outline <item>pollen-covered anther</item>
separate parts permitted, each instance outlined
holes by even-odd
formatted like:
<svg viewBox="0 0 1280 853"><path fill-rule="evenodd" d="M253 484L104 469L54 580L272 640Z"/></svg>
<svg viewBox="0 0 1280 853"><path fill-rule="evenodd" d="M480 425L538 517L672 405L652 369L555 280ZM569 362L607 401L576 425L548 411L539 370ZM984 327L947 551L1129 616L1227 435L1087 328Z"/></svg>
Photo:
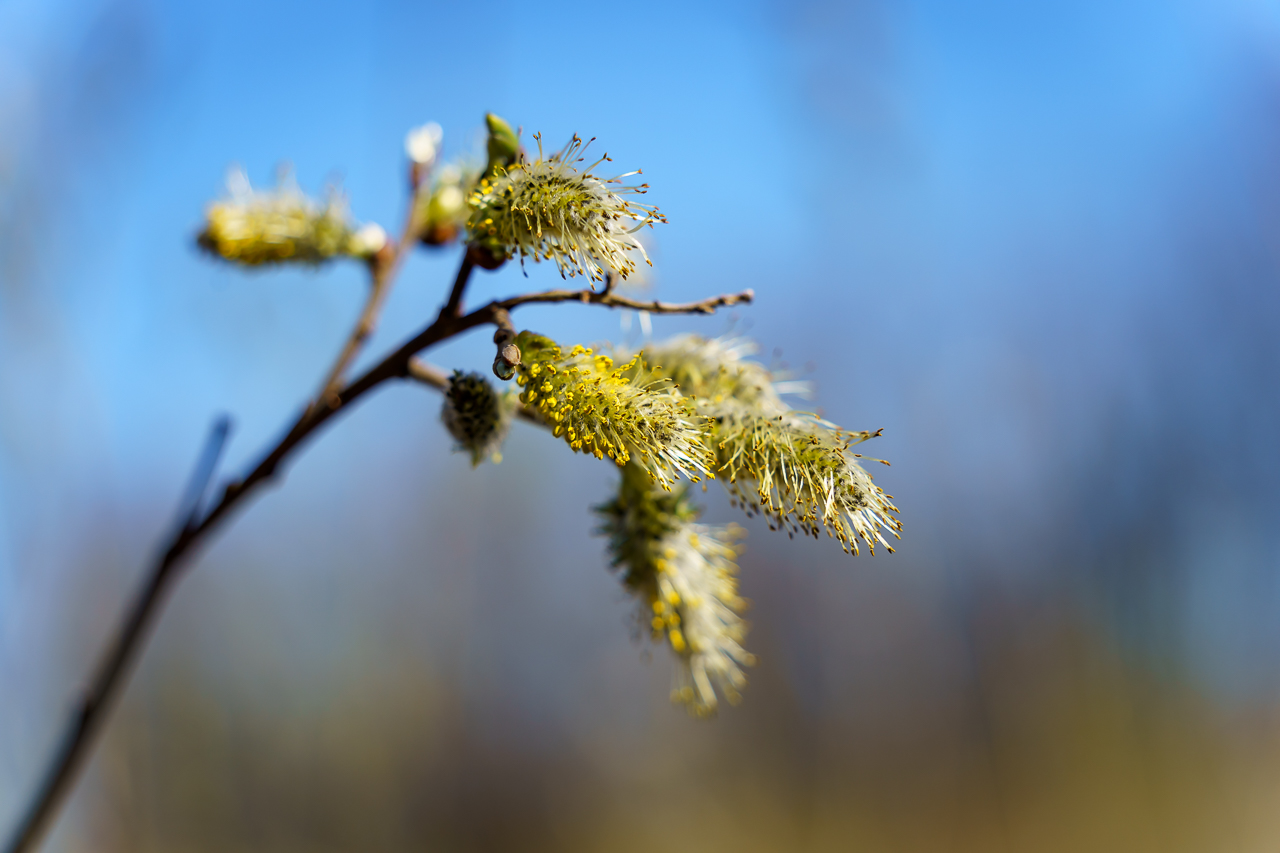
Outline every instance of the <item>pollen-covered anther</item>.
<svg viewBox="0 0 1280 853"><path fill-rule="evenodd" d="M596 356L586 347L574 346L566 357L552 340L524 331L514 340L523 355L516 379L525 389L521 399L575 451L590 453L600 459L607 457L620 466L634 459L657 483L666 486L679 477L692 478L707 475L713 460L703 436L708 424L694 413L692 404L663 379L655 378L638 355L619 367L607 356Z"/></svg>

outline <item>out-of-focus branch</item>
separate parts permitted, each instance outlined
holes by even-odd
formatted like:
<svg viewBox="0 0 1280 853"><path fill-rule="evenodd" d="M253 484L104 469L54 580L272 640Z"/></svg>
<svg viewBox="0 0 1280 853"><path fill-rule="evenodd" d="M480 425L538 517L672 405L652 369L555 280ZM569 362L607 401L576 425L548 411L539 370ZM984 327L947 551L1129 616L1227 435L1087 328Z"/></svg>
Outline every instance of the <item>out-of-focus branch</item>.
<svg viewBox="0 0 1280 853"><path fill-rule="evenodd" d="M429 363L422 359L416 357L410 360L408 375L411 379L434 388L443 392L448 390L450 383L449 377L445 370Z"/></svg>
<svg viewBox="0 0 1280 853"><path fill-rule="evenodd" d="M111 638L91 683L69 723L53 760L30 806L6 849L12 853L22 853L33 848L74 779L106 717L105 712L123 682L123 677L136 655L166 590L174 578L179 559L198 538L197 523L203 499L225 445L230 427L229 418L221 417L213 426L179 507L173 538L149 574L146 584L135 600L116 634Z"/></svg>
<svg viewBox="0 0 1280 853"><path fill-rule="evenodd" d="M371 281L364 305L357 321L325 378L314 404L318 404L331 398L341 386L345 373L375 330L382 307L389 292L400 250L389 244L370 261L371 271Z"/></svg>
<svg viewBox="0 0 1280 853"><path fill-rule="evenodd" d="M470 250L465 254L450 294L442 313L451 316L456 316L460 314L464 292L474 265Z"/></svg>
<svg viewBox="0 0 1280 853"><path fill-rule="evenodd" d="M201 455L193 472L186 491L180 504L177 518L179 526L178 534L191 528L198 522L203 501L209 486L215 474L231 430L231 420L229 416L223 415L214 422Z"/></svg>
<svg viewBox="0 0 1280 853"><path fill-rule="evenodd" d="M313 405L329 401L340 389L346 372L375 330L382 310L404 258L416 240L419 227L416 192L423 178L419 173L421 167L415 162L411 167L411 183L413 192L410 197L400 240L396 244L388 243L369 260L370 286L365 303L356 323L345 342L323 383L319 394ZM470 273L469 262L464 260L457 279L464 284Z"/></svg>

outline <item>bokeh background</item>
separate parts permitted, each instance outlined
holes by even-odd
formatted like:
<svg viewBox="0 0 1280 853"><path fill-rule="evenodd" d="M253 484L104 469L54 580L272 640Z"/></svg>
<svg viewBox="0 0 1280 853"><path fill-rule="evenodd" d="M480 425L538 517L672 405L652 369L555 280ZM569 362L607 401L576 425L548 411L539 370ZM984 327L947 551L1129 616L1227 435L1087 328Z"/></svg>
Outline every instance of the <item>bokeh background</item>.
<svg viewBox="0 0 1280 853"><path fill-rule="evenodd" d="M473 469L449 448L433 391L389 386L332 427L204 552L170 603L46 849L61 851L687 851L1265 851L1280 846L1280 5L1270 0L643 3L587 5L9 0L0 5L0 828L15 820L98 653L163 533L212 418L234 415L230 469L250 463L312 391L357 310L365 283L355 264L247 276L198 255L192 236L232 161L264 184L288 161L308 191L340 180L358 217L396 228L404 207L404 131L431 119L445 125L447 155L469 151L488 109L557 144L574 132L597 136L620 168L642 167L671 223L654 233L655 293L677 300L753 286L757 304L713 319L656 318L654 334L745 332L762 342L762 358L815 381L822 413L849 428L885 428L869 452L894 461L876 475L904 510L904 540L895 555L847 559L831 541L793 541L752 522L741 572L759 658L744 704L706 722L668 704L669 655L632 637L631 606L608 571L588 507L607 498L615 472L519 425L501 465ZM418 328L442 302L458 252L422 253L409 261L365 362ZM516 322L573 343L626 336L615 313L575 306L522 310ZM560 282L552 268L508 269L475 278L472 300ZM431 354L443 366L485 369L492 347L480 332ZM742 520L713 489L706 520Z"/></svg>

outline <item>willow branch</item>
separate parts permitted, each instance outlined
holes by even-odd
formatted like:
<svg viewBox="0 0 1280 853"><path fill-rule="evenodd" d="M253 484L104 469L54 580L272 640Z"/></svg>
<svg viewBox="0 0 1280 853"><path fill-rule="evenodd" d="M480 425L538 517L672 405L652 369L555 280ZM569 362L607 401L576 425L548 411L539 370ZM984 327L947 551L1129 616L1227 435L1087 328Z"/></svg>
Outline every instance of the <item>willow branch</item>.
<svg viewBox="0 0 1280 853"><path fill-rule="evenodd" d="M415 355L435 344L481 325L495 325L503 335L512 330L508 310L526 304L578 301L582 303L636 309L667 314L712 313L718 307L751 302L752 290L688 304L646 303L604 292L555 290L498 300L460 317L456 313L473 266L464 258L449 299L435 321L341 390L328 390L308 406L287 433L244 477L228 484L219 499L201 516L199 499L148 574L145 585L108 647L110 651L72 719L42 785L6 849L7 853L27 853L32 850L73 780L103 722L111 700L119 690L156 617L165 593L191 555L222 522L261 486L274 479L281 464L334 416L348 409L358 399L391 379L431 377L429 384L439 387L436 372L413 367ZM369 335L360 322L331 372L339 385L342 374ZM386 289L398 268L398 257L386 272ZM381 303L372 301L366 312L375 318Z"/></svg>
<svg viewBox="0 0 1280 853"><path fill-rule="evenodd" d="M144 587L108 647L109 652L66 729L60 747L28 811L22 817L5 853L26 853L33 849L74 779L104 721L111 700L119 690L154 621L168 589L191 554L232 510L236 508L259 486L273 479L281 462L336 413L385 380L406 374L409 360L419 350L487 321L488 311L463 319L441 315L435 322L338 394L325 394L308 406L282 439L242 479L229 483L218 501L201 517L198 500L149 572Z"/></svg>

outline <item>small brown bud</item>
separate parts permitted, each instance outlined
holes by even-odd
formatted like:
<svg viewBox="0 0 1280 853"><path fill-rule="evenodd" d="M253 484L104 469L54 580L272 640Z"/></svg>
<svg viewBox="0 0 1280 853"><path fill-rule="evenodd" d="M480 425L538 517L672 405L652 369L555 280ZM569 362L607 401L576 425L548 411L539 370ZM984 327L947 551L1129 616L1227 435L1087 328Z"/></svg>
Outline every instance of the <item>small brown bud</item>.
<svg viewBox="0 0 1280 853"><path fill-rule="evenodd" d="M467 250L467 255L473 264L487 270L493 270L502 266L507 260L504 254L495 252L487 247L476 244L470 244Z"/></svg>
<svg viewBox="0 0 1280 853"><path fill-rule="evenodd" d="M431 223L424 227L419 238L423 244L433 246L445 245L453 242L459 237L460 229L457 224L449 222Z"/></svg>
<svg viewBox="0 0 1280 853"><path fill-rule="evenodd" d="M495 375L504 380L509 380L514 376L516 369L522 362L521 350L513 343L507 343L501 346L493 364L493 371ZM503 330L499 330L498 334L503 334Z"/></svg>

